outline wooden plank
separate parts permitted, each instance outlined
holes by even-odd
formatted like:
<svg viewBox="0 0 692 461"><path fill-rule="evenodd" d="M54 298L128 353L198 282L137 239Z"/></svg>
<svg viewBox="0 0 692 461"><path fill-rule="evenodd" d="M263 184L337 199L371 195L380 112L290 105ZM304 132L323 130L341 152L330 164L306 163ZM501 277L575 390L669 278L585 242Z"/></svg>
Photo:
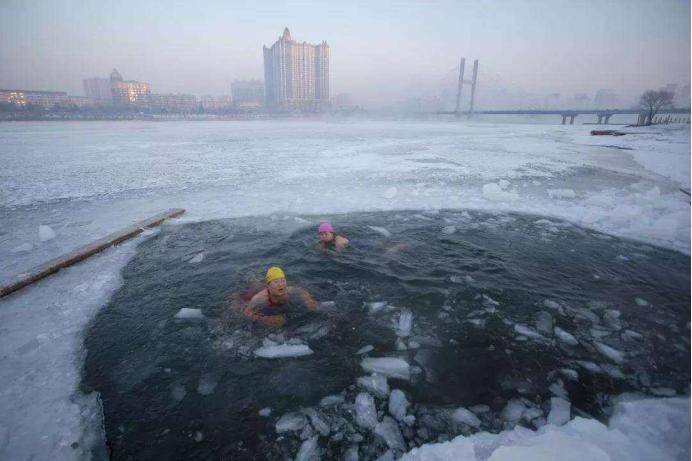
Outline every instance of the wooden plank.
<svg viewBox="0 0 692 461"><path fill-rule="evenodd" d="M113 233L79 248L67 254L49 261L34 268L26 273L14 277L9 281L0 285L0 297L3 297L50 275L83 260L112 246L138 235L146 228L155 227L161 224L164 220L176 217L184 213L185 209L170 209L149 218L138 222L124 229Z"/></svg>

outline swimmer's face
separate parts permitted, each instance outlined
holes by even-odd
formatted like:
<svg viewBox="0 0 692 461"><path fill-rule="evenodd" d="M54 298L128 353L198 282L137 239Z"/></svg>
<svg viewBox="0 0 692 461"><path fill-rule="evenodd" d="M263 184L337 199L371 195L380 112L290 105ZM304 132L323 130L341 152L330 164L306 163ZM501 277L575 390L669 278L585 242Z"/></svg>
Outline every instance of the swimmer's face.
<svg viewBox="0 0 692 461"><path fill-rule="evenodd" d="M287 288L287 284L286 279L282 277L271 281L267 286L270 293L275 296L283 296L286 292Z"/></svg>
<svg viewBox="0 0 692 461"><path fill-rule="evenodd" d="M334 239L334 233L332 232L319 232L319 238L321 242L326 243L327 243Z"/></svg>

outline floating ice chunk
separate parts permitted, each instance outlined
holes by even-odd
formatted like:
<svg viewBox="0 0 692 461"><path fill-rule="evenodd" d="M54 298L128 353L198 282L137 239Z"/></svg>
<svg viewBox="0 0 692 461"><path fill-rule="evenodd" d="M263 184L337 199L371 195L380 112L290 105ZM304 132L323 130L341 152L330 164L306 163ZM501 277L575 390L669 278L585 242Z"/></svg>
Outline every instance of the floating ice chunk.
<svg viewBox="0 0 692 461"><path fill-rule="evenodd" d="M389 386L386 377L378 374L374 374L370 376L359 377L357 381L358 385L361 386L371 393L377 397L384 399L389 395Z"/></svg>
<svg viewBox="0 0 692 461"><path fill-rule="evenodd" d="M549 424L561 426L568 422L570 418L570 409L571 405L569 401L563 399L558 397L551 397L551 408L547 420Z"/></svg>
<svg viewBox="0 0 692 461"><path fill-rule="evenodd" d="M410 340L409 343L409 348L414 349L416 349L420 347L420 343L414 340Z"/></svg>
<svg viewBox="0 0 692 461"><path fill-rule="evenodd" d="M613 378L618 379L624 379L625 377L621 371L617 366L610 364L601 364L601 368L605 371L604 372Z"/></svg>
<svg viewBox="0 0 692 461"><path fill-rule="evenodd" d="M452 415L452 419L456 422L465 424L472 427L476 428L480 427L481 423L480 419L472 412L467 409L463 407L459 407L453 411Z"/></svg>
<svg viewBox="0 0 692 461"><path fill-rule="evenodd" d="M314 436L306 440L302 443L298 452L296 456L295 461L318 461L321 459L321 455L319 446L318 441L318 436Z"/></svg>
<svg viewBox="0 0 692 461"><path fill-rule="evenodd" d="M621 312L617 310L611 309L605 311L604 318L605 324L609 327L615 330L620 330L622 327L620 319Z"/></svg>
<svg viewBox="0 0 692 461"><path fill-rule="evenodd" d="M649 305L648 301L640 297L636 297L635 299L635 303L639 306L642 307L647 306Z"/></svg>
<svg viewBox="0 0 692 461"><path fill-rule="evenodd" d="M553 332L553 317L547 312L543 311L539 311L536 315L535 322L536 329L541 333L549 335Z"/></svg>
<svg viewBox="0 0 692 461"><path fill-rule="evenodd" d="M403 421L406 416L407 411L410 404L406 398L405 394L400 389L394 389L389 396L388 407L389 412L395 419L399 421Z"/></svg>
<svg viewBox="0 0 692 461"><path fill-rule="evenodd" d="M385 228L377 226L368 226L370 229L378 233L387 238L391 237L391 232Z"/></svg>
<svg viewBox="0 0 692 461"><path fill-rule="evenodd" d="M188 262L191 264L196 264L200 263L204 260L205 254L204 252L200 252L189 260Z"/></svg>
<svg viewBox="0 0 692 461"><path fill-rule="evenodd" d="M513 423L519 421L524 413L526 409L525 404L519 399L514 398L510 400L507 404L503 410L501 414L502 418L508 421Z"/></svg>
<svg viewBox="0 0 692 461"><path fill-rule="evenodd" d="M524 325L520 324L515 324L514 327L515 332L516 332L521 335L534 339L543 339L545 338L534 330Z"/></svg>
<svg viewBox="0 0 692 461"><path fill-rule="evenodd" d="M629 330L625 330L622 334L623 338L627 340L634 339L642 339L643 335L635 331L631 330L627 329Z"/></svg>
<svg viewBox="0 0 692 461"><path fill-rule="evenodd" d="M174 317L178 319L191 320L202 320L205 318L200 309L186 308L181 308Z"/></svg>
<svg viewBox="0 0 692 461"><path fill-rule="evenodd" d="M607 357L614 362L620 364L624 363L624 353L613 348L605 344L598 342L594 342L594 345L599 352Z"/></svg>
<svg viewBox="0 0 692 461"><path fill-rule="evenodd" d="M519 195L516 193L503 190L498 184L494 183L490 183L483 185L482 190L483 195L486 199L494 201L514 201L519 199Z"/></svg>
<svg viewBox="0 0 692 461"><path fill-rule="evenodd" d="M479 414L486 413L490 411L490 407L487 405L482 404L478 404L470 407L469 406L469 410L473 411L475 414Z"/></svg>
<svg viewBox="0 0 692 461"><path fill-rule="evenodd" d="M676 391L674 389L663 387L655 387L657 388L652 388L650 389L651 393L657 396L666 397L673 397L676 395Z"/></svg>
<svg viewBox="0 0 692 461"><path fill-rule="evenodd" d="M500 187L500 188L504 189L508 187L510 184L510 182L509 181L505 179L501 179L498 183Z"/></svg>
<svg viewBox="0 0 692 461"><path fill-rule="evenodd" d="M577 361L577 363L585 369L593 373L602 373L603 371L601 367L597 364L593 362L589 361Z"/></svg>
<svg viewBox="0 0 692 461"><path fill-rule="evenodd" d="M557 336L559 340L571 346L575 346L578 345L578 341L573 335L562 329L556 326L555 325L554 330L555 336Z"/></svg>
<svg viewBox="0 0 692 461"><path fill-rule="evenodd" d="M33 245L29 243L25 243L16 247L11 250L12 253L18 253L25 252L29 251L33 249Z"/></svg>
<svg viewBox="0 0 692 461"><path fill-rule="evenodd" d="M374 348L372 345L366 345L358 350L356 353L356 355L361 355L369 352L375 349Z"/></svg>
<svg viewBox="0 0 692 461"><path fill-rule="evenodd" d="M382 438L392 450L396 450L402 453L406 448L404 440L398 425L395 420L388 416L384 416L382 422L378 423L374 429L374 433Z"/></svg>
<svg viewBox="0 0 692 461"><path fill-rule="evenodd" d="M201 442L204 438L204 436L201 431L196 431L195 430L194 439L197 442Z"/></svg>
<svg viewBox="0 0 692 461"><path fill-rule="evenodd" d="M612 333L609 331L601 328L593 327L591 328L590 329L590 333L594 338L599 339L610 335Z"/></svg>
<svg viewBox="0 0 692 461"><path fill-rule="evenodd" d="M356 397L355 403L356 423L360 426L371 430L375 428L377 424L377 413L373 397L367 393L359 393Z"/></svg>
<svg viewBox="0 0 692 461"><path fill-rule="evenodd" d="M39 238L41 242L45 242L53 239L56 237L56 233L54 231L50 226L44 225L39 225L38 230Z"/></svg>
<svg viewBox="0 0 692 461"><path fill-rule="evenodd" d="M254 354L259 357L274 359L275 358L298 357L313 354L313 351L306 345L299 345L281 344L283 345L265 346L261 347L255 350Z"/></svg>
<svg viewBox="0 0 692 461"><path fill-rule="evenodd" d="M579 379L579 375L577 371L572 369L566 368L562 368L561 370L560 368L560 373L568 379L572 380L573 381L578 381Z"/></svg>
<svg viewBox="0 0 692 461"><path fill-rule="evenodd" d="M259 410L258 414L263 417L268 417L270 416L272 411L271 408L267 407L264 408Z"/></svg>
<svg viewBox="0 0 692 461"><path fill-rule="evenodd" d="M557 302L553 300L547 299L546 298L543 302L543 306L544 306L550 309L556 310L559 314L564 315L564 311L562 306Z"/></svg>
<svg viewBox="0 0 692 461"><path fill-rule="evenodd" d="M388 303L384 301L379 301L375 302L371 302L365 303L365 307L368 312L372 314L385 310L388 306Z"/></svg>
<svg viewBox="0 0 692 461"><path fill-rule="evenodd" d="M500 303L489 296L485 294L482 294L482 302L484 306L499 306Z"/></svg>
<svg viewBox="0 0 692 461"><path fill-rule="evenodd" d="M484 328L486 323L485 319L467 319L464 321L470 323L473 325L478 328Z"/></svg>
<svg viewBox="0 0 692 461"><path fill-rule="evenodd" d="M184 386L180 384L175 384L174 386L173 384L171 391L171 395L174 401L178 402L182 401L185 396L186 396L187 392Z"/></svg>
<svg viewBox="0 0 692 461"><path fill-rule="evenodd" d="M331 395L325 397L321 399L319 405L322 407L329 407L337 405L343 403L345 399L342 395Z"/></svg>
<svg viewBox="0 0 692 461"><path fill-rule="evenodd" d="M382 358L366 358L362 360L361 367L367 372L380 374L392 378L398 378L406 380L410 379L410 365L404 360L400 358L390 357L386 357Z"/></svg>
<svg viewBox="0 0 692 461"><path fill-rule="evenodd" d="M407 309L403 309L400 314L396 326L396 332L397 336L402 337L408 337L410 334L412 326L413 316L412 312Z"/></svg>
<svg viewBox="0 0 692 461"><path fill-rule="evenodd" d="M302 411L309 417L309 418L312 425L320 434L325 437L329 435L330 431L330 426L326 418L322 413L318 411L313 408L307 408Z"/></svg>
<svg viewBox="0 0 692 461"><path fill-rule="evenodd" d="M218 383L218 378L214 374L210 373L205 373L207 374L202 375L198 384L197 391L202 395L209 395L213 393Z"/></svg>
<svg viewBox="0 0 692 461"><path fill-rule="evenodd" d="M600 318L595 313L588 309L584 308L569 308L569 313L574 316L588 320L592 323L597 325L600 321Z"/></svg>
<svg viewBox="0 0 692 461"><path fill-rule="evenodd" d="M455 233L456 231L456 227L454 226L446 226L444 227L443 227L441 232L446 235L450 235Z"/></svg>
<svg viewBox="0 0 692 461"><path fill-rule="evenodd" d="M557 199L572 199L576 197L576 193L571 189L548 189L547 192L550 198Z"/></svg>
<svg viewBox="0 0 692 461"><path fill-rule="evenodd" d="M303 429L307 423L307 419L302 413L293 412L282 415L276 423L275 427L277 433L281 433L291 431L298 431Z"/></svg>

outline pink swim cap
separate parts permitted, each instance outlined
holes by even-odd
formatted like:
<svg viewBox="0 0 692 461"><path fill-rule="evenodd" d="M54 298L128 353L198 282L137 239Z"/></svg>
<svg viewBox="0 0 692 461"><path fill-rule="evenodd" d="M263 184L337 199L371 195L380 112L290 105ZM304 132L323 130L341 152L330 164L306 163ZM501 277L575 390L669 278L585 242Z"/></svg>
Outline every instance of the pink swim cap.
<svg viewBox="0 0 692 461"><path fill-rule="evenodd" d="M332 232L333 234L334 230L330 223L324 222L320 224L318 229L318 233L325 232Z"/></svg>

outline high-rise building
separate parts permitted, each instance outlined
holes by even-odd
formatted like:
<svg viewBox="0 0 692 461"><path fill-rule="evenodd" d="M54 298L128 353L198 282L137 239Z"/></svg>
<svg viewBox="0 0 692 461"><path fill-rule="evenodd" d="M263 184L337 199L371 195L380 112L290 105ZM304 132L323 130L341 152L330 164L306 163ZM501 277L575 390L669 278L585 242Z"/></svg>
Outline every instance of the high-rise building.
<svg viewBox="0 0 692 461"><path fill-rule="evenodd" d="M291 37L289 30L285 28L282 36L270 47L263 46L264 60L265 88L265 103L268 108L296 110L319 110L329 105L329 65L330 49L328 44L324 41L318 45L309 44L305 42L299 43Z"/></svg>
<svg viewBox="0 0 692 461"><path fill-rule="evenodd" d="M116 104L126 105L135 104L147 104L150 92L150 88L148 83L129 80L125 82L118 71L114 69L110 77L111 92L113 101Z"/></svg>
<svg viewBox="0 0 692 461"><path fill-rule="evenodd" d="M258 80L242 81L235 80L231 86L231 94L234 107L241 109L258 108L262 107L264 100L265 91L264 90L264 83Z"/></svg>
<svg viewBox="0 0 692 461"><path fill-rule="evenodd" d="M106 78L101 78L95 77L83 80L83 86L86 97L90 98L96 101L112 101L111 82Z"/></svg>

